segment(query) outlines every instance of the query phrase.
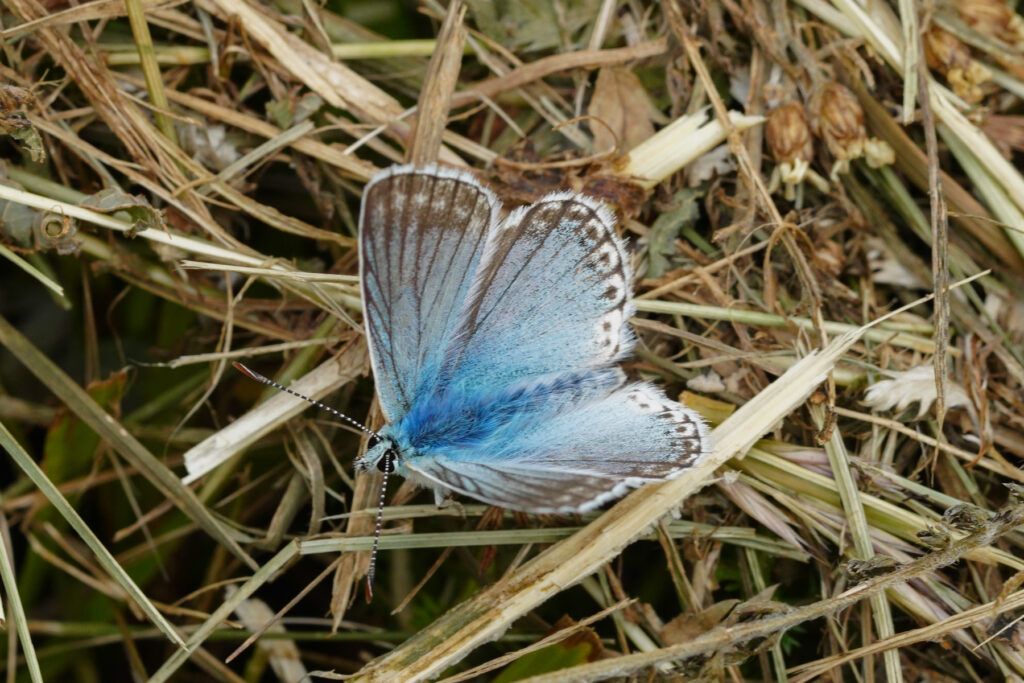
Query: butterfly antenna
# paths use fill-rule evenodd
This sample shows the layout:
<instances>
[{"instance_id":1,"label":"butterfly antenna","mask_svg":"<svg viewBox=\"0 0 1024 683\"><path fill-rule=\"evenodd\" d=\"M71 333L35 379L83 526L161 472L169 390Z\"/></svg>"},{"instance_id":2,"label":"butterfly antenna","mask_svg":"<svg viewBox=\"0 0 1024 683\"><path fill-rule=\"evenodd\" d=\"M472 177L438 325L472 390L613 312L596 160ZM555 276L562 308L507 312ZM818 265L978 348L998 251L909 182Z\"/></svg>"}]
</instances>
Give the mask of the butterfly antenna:
<instances>
[{"instance_id":1,"label":"butterfly antenna","mask_svg":"<svg viewBox=\"0 0 1024 683\"><path fill-rule=\"evenodd\" d=\"M239 362L232 362L235 369L254 380L272 387L306 401L311 404L318 407L347 422L367 434L376 438L380 438L379 434L371 430L355 420L343 414L337 410L321 402L294 391L287 387L256 372Z\"/></svg>"},{"instance_id":2,"label":"butterfly antenna","mask_svg":"<svg viewBox=\"0 0 1024 683\"><path fill-rule=\"evenodd\" d=\"M373 595L373 585L380 538L382 533L383 517L388 479L391 469L391 451L385 451L384 458L383 478L381 484L379 502L376 517L373 542L368 570L366 577L366 601L371 602Z\"/></svg>"}]
</instances>

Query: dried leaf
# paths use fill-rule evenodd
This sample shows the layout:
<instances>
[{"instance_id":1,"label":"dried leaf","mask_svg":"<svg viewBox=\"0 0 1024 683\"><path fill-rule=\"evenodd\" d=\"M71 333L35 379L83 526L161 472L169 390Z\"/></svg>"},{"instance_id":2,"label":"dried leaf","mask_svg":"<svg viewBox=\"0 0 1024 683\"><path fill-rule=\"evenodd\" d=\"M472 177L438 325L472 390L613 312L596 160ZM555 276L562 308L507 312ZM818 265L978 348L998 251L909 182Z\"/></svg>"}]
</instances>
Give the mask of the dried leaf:
<instances>
[{"instance_id":1,"label":"dried leaf","mask_svg":"<svg viewBox=\"0 0 1024 683\"><path fill-rule=\"evenodd\" d=\"M184 149L198 162L207 168L217 172L222 170L239 159L241 154L234 136L229 136L226 128L221 125L199 126L187 125L178 127L179 139ZM268 104L268 114L272 107Z\"/></svg>"},{"instance_id":2,"label":"dried leaf","mask_svg":"<svg viewBox=\"0 0 1024 683\"><path fill-rule=\"evenodd\" d=\"M78 230L76 220L61 213L43 211L13 202L0 202L0 242L9 244L23 251L43 251L56 250L60 255L76 254L82 244L75 237Z\"/></svg>"},{"instance_id":3,"label":"dried leaf","mask_svg":"<svg viewBox=\"0 0 1024 683\"><path fill-rule=\"evenodd\" d=\"M690 187L694 187L712 179L715 175L723 176L734 170L736 166L734 160L727 144L722 144L696 159L687 169L687 183Z\"/></svg>"},{"instance_id":4,"label":"dried leaf","mask_svg":"<svg viewBox=\"0 0 1024 683\"><path fill-rule=\"evenodd\" d=\"M38 220L39 212L32 208L18 203L5 201L0 203L0 241L27 249L33 247L35 226Z\"/></svg>"},{"instance_id":5,"label":"dried leaf","mask_svg":"<svg viewBox=\"0 0 1024 683\"><path fill-rule=\"evenodd\" d=\"M164 218L161 211L152 207L143 195L131 195L115 188L107 188L83 200L79 205L106 214L113 214L122 212L128 215L133 225L132 232L149 229L166 229Z\"/></svg>"},{"instance_id":6,"label":"dried leaf","mask_svg":"<svg viewBox=\"0 0 1024 683\"><path fill-rule=\"evenodd\" d=\"M40 163L44 161L46 157L45 151L40 134L32 124L22 108L33 103L35 99L31 92L27 89L6 84L0 84L0 132L18 141L19 145L29 156L33 162Z\"/></svg>"},{"instance_id":7,"label":"dried leaf","mask_svg":"<svg viewBox=\"0 0 1024 683\"><path fill-rule=\"evenodd\" d=\"M668 645L684 642L693 638L719 625L740 602L736 599L729 599L714 604L706 609L696 614L688 613L681 614L669 621L662 630L660 635L662 640Z\"/></svg>"},{"instance_id":8,"label":"dried leaf","mask_svg":"<svg viewBox=\"0 0 1024 683\"><path fill-rule=\"evenodd\" d=\"M891 379L879 381L869 387L862 403L876 410L886 411L895 408L897 412L902 412L914 403L919 403L919 410L913 419L918 420L924 416L936 399L937 391L932 365L922 365L903 372L890 372ZM968 405L968 397L963 388L956 383L948 382L946 389L946 408Z\"/></svg>"},{"instance_id":9,"label":"dried leaf","mask_svg":"<svg viewBox=\"0 0 1024 683\"><path fill-rule=\"evenodd\" d=\"M29 156L32 161L36 163L41 163L46 160L46 155L41 136L36 128L29 123L27 119L24 119L23 123L16 127L11 128L11 117L4 117L3 122L4 131L13 139L18 141L19 145Z\"/></svg>"},{"instance_id":10,"label":"dried leaf","mask_svg":"<svg viewBox=\"0 0 1024 683\"><path fill-rule=\"evenodd\" d=\"M703 393L713 393L725 391L726 387L718 373L710 369L704 373L698 375L687 381L686 385L688 389Z\"/></svg>"},{"instance_id":11,"label":"dried leaf","mask_svg":"<svg viewBox=\"0 0 1024 683\"><path fill-rule=\"evenodd\" d=\"M901 263L885 242L876 238L869 238L868 243L867 258L874 282L878 284L887 284L914 289L926 289L930 286L925 283L911 271Z\"/></svg>"},{"instance_id":12,"label":"dried leaf","mask_svg":"<svg viewBox=\"0 0 1024 683\"><path fill-rule=\"evenodd\" d=\"M982 129L985 133L997 146L1006 158L1012 158L1013 151L1024 151L1024 116L1016 115L991 115L986 117L982 125Z\"/></svg>"},{"instance_id":13,"label":"dried leaf","mask_svg":"<svg viewBox=\"0 0 1024 683\"><path fill-rule=\"evenodd\" d=\"M278 679L284 683L299 683L308 679L309 675L301 660L299 651L295 641L284 639L261 639L256 642L256 647L264 653ZM256 631L263 628L274 617L274 613L264 601L254 598L250 598L240 602L235 609L235 613L248 631ZM281 622L277 621L265 629L267 633L283 634L287 631ZM228 598L237 592L237 586L228 586L225 591Z\"/></svg>"},{"instance_id":14,"label":"dried leaf","mask_svg":"<svg viewBox=\"0 0 1024 683\"><path fill-rule=\"evenodd\" d=\"M13 113L25 106L33 104L35 101L33 94L28 89L8 84L0 84L0 115L6 116Z\"/></svg>"},{"instance_id":15,"label":"dried leaf","mask_svg":"<svg viewBox=\"0 0 1024 683\"><path fill-rule=\"evenodd\" d=\"M591 122L595 150L602 151L613 149L627 151L654 135L654 126L651 117L652 107L645 89L633 72L625 67L607 67L599 71L594 90L588 109L588 115L598 120Z\"/></svg>"}]
</instances>

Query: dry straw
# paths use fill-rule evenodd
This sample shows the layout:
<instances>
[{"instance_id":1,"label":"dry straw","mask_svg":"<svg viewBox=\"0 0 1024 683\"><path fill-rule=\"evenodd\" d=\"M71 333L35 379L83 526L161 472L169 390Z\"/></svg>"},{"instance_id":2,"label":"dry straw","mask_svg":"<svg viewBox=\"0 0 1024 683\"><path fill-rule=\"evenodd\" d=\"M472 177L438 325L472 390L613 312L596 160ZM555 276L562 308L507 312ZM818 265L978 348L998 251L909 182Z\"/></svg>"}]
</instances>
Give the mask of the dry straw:
<instances>
[{"instance_id":1,"label":"dry straw","mask_svg":"<svg viewBox=\"0 0 1024 683\"><path fill-rule=\"evenodd\" d=\"M1024 176L1011 160L1020 147L1024 23L1004 0L922 8L908 0L869 4L845 0L730 3L495 3L424 0L408 30L433 29L415 40L392 40L308 0L98 1L51 12L33 0L10 0L0 115L13 150L0 185L1 349L18 363L0 364L0 443L16 478L0 492L0 575L8 650L3 675L37 681L71 675L161 681L190 677L296 680L320 667L356 680L403 681L501 676L570 681L667 675L786 680L944 677L965 680L1024 677L1017 621L1024 571L1020 525L1024 316L1016 296L1024 284ZM388 496L376 602L356 601L366 571L381 477L350 471L351 456L367 443L289 394L264 395L225 367L245 357L277 381L379 426L361 320L355 219L362 185L384 165L406 161L472 168L510 207L567 187L599 197L614 208L634 259L638 345L629 373L664 385L714 423L714 455L676 480L637 490L610 508L572 520L524 518L471 503L438 510L405 485ZM110 610L84 613L82 590L103 594ZM886 380L900 382L897 402L870 401ZM781 638L797 626L813 647ZM374 4L352 3L352 18Z\"/></svg>"}]
</instances>

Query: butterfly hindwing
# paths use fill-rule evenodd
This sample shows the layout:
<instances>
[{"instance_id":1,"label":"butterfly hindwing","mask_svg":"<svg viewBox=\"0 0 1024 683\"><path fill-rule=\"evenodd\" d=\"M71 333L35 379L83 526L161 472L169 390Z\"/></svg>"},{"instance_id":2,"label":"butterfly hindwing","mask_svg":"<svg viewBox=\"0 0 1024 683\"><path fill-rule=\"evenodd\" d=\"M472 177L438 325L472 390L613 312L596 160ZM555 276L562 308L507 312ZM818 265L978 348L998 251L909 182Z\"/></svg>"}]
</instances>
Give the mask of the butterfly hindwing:
<instances>
[{"instance_id":1,"label":"butterfly hindwing","mask_svg":"<svg viewBox=\"0 0 1024 683\"><path fill-rule=\"evenodd\" d=\"M456 443L439 445L430 452L409 460L405 465L423 479L497 506L535 513L585 512L624 494L629 488L674 477L697 464L707 451L709 443L705 425L695 413L668 398L659 390L647 384L631 384L598 398L593 397L551 410L551 402L539 402L540 411L520 411L485 440L463 447Z\"/></svg>"},{"instance_id":2,"label":"butterfly hindwing","mask_svg":"<svg viewBox=\"0 0 1024 683\"><path fill-rule=\"evenodd\" d=\"M377 175L365 189L360 220L360 249L362 290L371 359L381 405L388 420L396 420L409 411L417 396L432 393L442 356L455 328L458 315L472 283L483 247L501 209L495 197L467 173L433 167L417 168L406 166L391 168Z\"/></svg>"},{"instance_id":3,"label":"butterfly hindwing","mask_svg":"<svg viewBox=\"0 0 1024 683\"><path fill-rule=\"evenodd\" d=\"M630 271L626 254L615 232L611 214L597 202L578 194L559 193L513 212L491 235L459 319L458 330L445 356L441 381L450 386L470 385L505 386L519 380L567 370L607 365L627 355L633 340L626 323L633 311L629 293Z\"/></svg>"}]
</instances>

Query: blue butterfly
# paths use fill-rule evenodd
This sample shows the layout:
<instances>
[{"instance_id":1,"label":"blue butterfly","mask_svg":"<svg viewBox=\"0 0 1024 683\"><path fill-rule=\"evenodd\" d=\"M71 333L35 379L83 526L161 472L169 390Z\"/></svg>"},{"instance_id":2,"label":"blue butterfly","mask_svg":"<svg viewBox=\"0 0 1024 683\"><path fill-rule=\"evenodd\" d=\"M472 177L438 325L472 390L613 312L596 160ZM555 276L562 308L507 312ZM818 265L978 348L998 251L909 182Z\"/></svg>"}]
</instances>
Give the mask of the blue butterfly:
<instances>
[{"instance_id":1,"label":"blue butterfly","mask_svg":"<svg viewBox=\"0 0 1024 683\"><path fill-rule=\"evenodd\" d=\"M439 167L396 166L377 174L365 188L360 219L360 263L362 290L371 361L381 407L388 422L357 466L394 472L434 491L439 504L453 491L496 506L533 513L576 513L591 510L641 484L672 478L698 463L710 449L707 429L701 418L647 383L628 383L617 363L629 354L635 340L627 323L632 314L630 265L610 212L596 200L574 192L552 194L503 218L497 197L468 173Z\"/></svg>"}]
</instances>

